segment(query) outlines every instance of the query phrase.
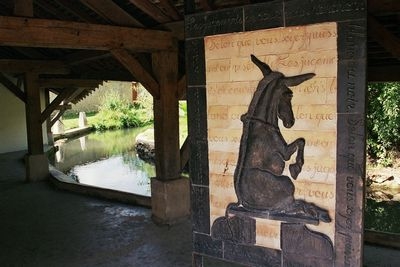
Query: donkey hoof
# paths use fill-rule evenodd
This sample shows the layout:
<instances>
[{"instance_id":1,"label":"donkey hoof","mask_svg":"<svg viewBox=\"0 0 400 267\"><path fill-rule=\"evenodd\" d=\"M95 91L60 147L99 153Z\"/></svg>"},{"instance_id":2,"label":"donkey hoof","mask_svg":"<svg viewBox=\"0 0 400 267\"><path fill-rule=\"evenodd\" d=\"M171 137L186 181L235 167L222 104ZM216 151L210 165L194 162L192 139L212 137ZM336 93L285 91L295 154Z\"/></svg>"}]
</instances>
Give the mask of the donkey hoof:
<instances>
[{"instance_id":1,"label":"donkey hoof","mask_svg":"<svg viewBox=\"0 0 400 267\"><path fill-rule=\"evenodd\" d=\"M289 166L289 170L292 178L296 180L298 176L298 175L301 171L301 167L297 164L293 163L295 164L290 164Z\"/></svg>"}]
</instances>

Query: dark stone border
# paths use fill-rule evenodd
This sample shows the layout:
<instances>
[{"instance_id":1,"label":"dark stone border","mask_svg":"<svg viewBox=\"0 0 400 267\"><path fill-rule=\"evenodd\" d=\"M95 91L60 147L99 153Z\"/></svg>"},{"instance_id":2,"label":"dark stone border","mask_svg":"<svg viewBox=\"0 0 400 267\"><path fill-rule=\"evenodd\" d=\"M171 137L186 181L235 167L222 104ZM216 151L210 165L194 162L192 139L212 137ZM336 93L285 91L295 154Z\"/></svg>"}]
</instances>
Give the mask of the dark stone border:
<instances>
[{"instance_id":1,"label":"dark stone border","mask_svg":"<svg viewBox=\"0 0 400 267\"><path fill-rule=\"evenodd\" d=\"M337 95L339 100L337 107L338 116L337 134L337 168L335 231L334 266L361 266L363 243L363 221L365 158L365 113L366 79L366 0L349 1L345 0L279 0L212 12L189 15L185 17L187 78L188 92L188 110L189 132L192 152L190 166L190 173L192 181L192 208L194 257L192 266L203 266L202 255L253 266L282 266L280 251L254 246L248 246L212 239L210 235L209 189L206 92L204 36L287 26L292 26L330 22L338 22L338 84ZM272 260L266 264L265 258ZM279 263L274 261L279 258Z\"/></svg>"}]
</instances>

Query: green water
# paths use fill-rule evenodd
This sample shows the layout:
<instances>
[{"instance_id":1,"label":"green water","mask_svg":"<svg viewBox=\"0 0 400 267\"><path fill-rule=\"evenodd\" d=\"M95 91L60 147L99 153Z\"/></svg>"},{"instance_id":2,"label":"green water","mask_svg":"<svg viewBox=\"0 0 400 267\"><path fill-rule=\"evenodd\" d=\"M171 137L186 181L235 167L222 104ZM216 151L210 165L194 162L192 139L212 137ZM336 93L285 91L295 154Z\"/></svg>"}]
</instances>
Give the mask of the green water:
<instances>
[{"instance_id":1,"label":"green water","mask_svg":"<svg viewBox=\"0 0 400 267\"><path fill-rule=\"evenodd\" d=\"M145 162L136 155L135 146L135 139L138 133L142 132L147 128L134 128L130 129L100 132L94 132L79 138L69 140L65 142L57 142L59 149L55 156L54 164L56 168L71 176L77 181L82 184L132 193L140 195L150 196L150 178L155 176L155 166Z\"/></svg>"},{"instance_id":2,"label":"green water","mask_svg":"<svg viewBox=\"0 0 400 267\"><path fill-rule=\"evenodd\" d=\"M371 230L387 232L396 233L400 233L400 202L396 201L383 201L379 202L372 199L366 199L365 220L365 228Z\"/></svg>"}]
</instances>

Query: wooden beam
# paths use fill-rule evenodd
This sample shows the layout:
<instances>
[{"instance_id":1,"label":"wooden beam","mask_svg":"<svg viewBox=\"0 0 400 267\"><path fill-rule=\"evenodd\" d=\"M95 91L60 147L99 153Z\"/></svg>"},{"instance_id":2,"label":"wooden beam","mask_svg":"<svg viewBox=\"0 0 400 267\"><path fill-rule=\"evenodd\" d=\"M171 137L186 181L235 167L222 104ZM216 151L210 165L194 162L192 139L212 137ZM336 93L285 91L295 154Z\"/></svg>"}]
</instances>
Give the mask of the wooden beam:
<instances>
[{"instance_id":1,"label":"wooden beam","mask_svg":"<svg viewBox=\"0 0 400 267\"><path fill-rule=\"evenodd\" d=\"M400 39L392 33L389 31L381 24L371 15L368 15L368 34L386 50L390 53L395 57L399 59L400 57Z\"/></svg>"},{"instance_id":2,"label":"wooden beam","mask_svg":"<svg viewBox=\"0 0 400 267\"><path fill-rule=\"evenodd\" d=\"M111 57L111 55L108 51L88 50L80 50L80 51L69 54L60 59L66 64L69 65L79 65L79 64L88 62L100 59Z\"/></svg>"},{"instance_id":3,"label":"wooden beam","mask_svg":"<svg viewBox=\"0 0 400 267\"><path fill-rule=\"evenodd\" d=\"M22 101L25 102L26 102L26 94L18 87L11 81L5 76L1 73L0 74L0 83L1 83L11 92Z\"/></svg>"},{"instance_id":4,"label":"wooden beam","mask_svg":"<svg viewBox=\"0 0 400 267\"><path fill-rule=\"evenodd\" d=\"M45 108L45 109L41 114L41 115L40 119L42 123L47 119L48 119L53 111L57 109L61 102L62 102L67 98L73 94L75 90L73 88L69 88L64 90ZM65 102L63 103L67 103L69 102Z\"/></svg>"},{"instance_id":5,"label":"wooden beam","mask_svg":"<svg viewBox=\"0 0 400 267\"><path fill-rule=\"evenodd\" d=\"M400 1L396 0L368 0L368 13L373 14L377 14L389 12L387 13L395 13L400 11Z\"/></svg>"},{"instance_id":6,"label":"wooden beam","mask_svg":"<svg viewBox=\"0 0 400 267\"><path fill-rule=\"evenodd\" d=\"M148 0L128 0L134 5L152 18L159 23L165 23L170 21L172 20L155 5Z\"/></svg>"},{"instance_id":7,"label":"wooden beam","mask_svg":"<svg viewBox=\"0 0 400 267\"><path fill-rule=\"evenodd\" d=\"M63 62L59 61L35 60L26 60L4 59L0 59L0 72L13 73L18 73L34 71L41 74L69 74L70 70Z\"/></svg>"},{"instance_id":8,"label":"wooden beam","mask_svg":"<svg viewBox=\"0 0 400 267\"><path fill-rule=\"evenodd\" d=\"M199 1L200 3L201 8L205 11L210 11L214 9L212 3L211 4L210 0L201 0Z\"/></svg>"},{"instance_id":9,"label":"wooden beam","mask_svg":"<svg viewBox=\"0 0 400 267\"><path fill-rule=\"evenodd\" d=\"M184 75L179 79L178 84L178 96L179 100L187 99L186 98L186 89L187 91L186 85L187 87L186 80L186 75Z\"/></svg>"},{"instance_id":10,"label":"wooden beam","mask_svg":"<svg viewBox=\"0 0 400 267\"><path fill-rule=\"evenodd\" d=\"M154 99L154 131L156 158L156 174L158 179L163 180L170 180L179 178L181 173L180 162L179 126L178 88L177 84L178 76L178 57L177 52L158 52L153 54L153 70L160 85L160 99Z\"/></svg>"},{"instance_id":11,"label":"wooden beam","mask_svg":"<svg viewBox=\"0 0 400 267\"><path fill-rule=\"evenodd\" d=\"M190 151L189 138L187 137L182 145L181 149L180 150L180 161L181 171L183 171L183 170L187 164L190 158Z\"/></svg>"},{"instance_id":12,"label":"wooden beam","mask_svg":"<svg viewBox=\"0 0 400 267\"><path fill-rule=\"evenodd\" d=\"M117 48L121 48L138 52L150 52L164 50L176 50L177 48L171 33L163 31L155 30L131 28L115 26L90 24L67 21L62 21L41 19L9 17L0 16L0 44L3 46L19 46L36 47L57 48L80 49L105 50L109 50Z\"/></svg>"},{"instance_id":13,"label":"wooden beam","mask_svg":"<svg viewBox=\"0 0 400 267\"><path fill-rule=\"evenodd\" d=\"M82 3L102 17L107 20L111 22L121 26L139 27L143 27L145 26L134 18L128 13L115 3L113 1L105 0L80 0Z\"/></svg>"},{"instance_id":14,"label":"wooden beam","mask_svg":"<svg viewBox=\"0 0 400 267\"><path fill-rule=\"evenodd\" d=\"M16 16L29 17L33 17L33 0L14 0L14 15Z\"/></svg>"},{"instance_id":15,"label":"wooden beam","mask_svg":"<svg viewBox=\"0 0 400 267\"><path fill-rule=\"evenodd\" d=\"M59 110L51 121L50 124L50 129L57 121L58 120L59 120L64 113L66 111L63 109L61 110Z\"/></svg>"},{"instance_id":16,"label":"wooden beam","mask_svg":"<svg viewBox=\"0 0 400 267\"><path fill-rule=\"evenodd\" d=\"M74 101L74 99L84 92L87 89L83 88L75 88L75 89L71 95L65 99L65 103L68 103Z\"/></svg>"},{"instance_id":17,"label":"wooden beam","mask_svg":"<svg viewBox=\"0 0 400 267\"><path fill-rule=\"evenodd\" d=\"M115 49L111 51L112 55L128 70L132 73L132 74L151 94L154 98L158 99L160 96L160 91L158 82L143 68L139 61L138 61L127 51L123 49Z\"/></svg>"},{"instance_id":18,"label":"wooden beam","mask_svg":"<svg viewBox=\"0 0 400 267\"><path fill-rule=\"evenodd\" d=\"M160 0L159 3L159 4L171 18L177 21L182 19L182 17L178 11L175 6L171 1L172 0Z\"/></svg>"},{"instance_id":19,"label":"wooden beam","mask_svg":"<svg viewBox=\"0 0 400 267\"><path fill-rule=\"evenodd\" d=\"M159 26L162 27L164 30L164 28L170 31L175 38L179 40L183 40L185 39L184 28L184 22L183 20L181 21L177 21L166 23Z\"/></svg>"},{"instance_id":20,"label":"wooden beam","mask_svg":"<svg viewBox=\"0 0 400 267\"><path fill-rule=\"evenodd\" d=\"M83 21L90 23L98 23L96 19L87 14L78 3L79 2L68 0L56 0L57 2L65 8L67 9L78 17Z\"/></svg>"},{"instance_id":21,"label":"wooden beam","mask_svg":"<svg viewBox=\"0 0 400 267\"><path fill-rule=\"evenodd\" d=\"M50 79L39 79L39 87L44 88L52 88L50 87L57 88L68 88L72 87L73 88L79 87L92 88L96 88L101 82L102 84L102 80L98 80L72 79L52 78L48 78Z\"/></svg>"},{"instance_id":22,"label":"wooden beam","mask_svg":"<svg viewBox=\"0 0 400 267\"><path fill-rule=\"evenodd\" d=\"M48 57L37 50L38 49L27 47L12 47L12 49L25 56L31 59L32 60L45 60L49 59Z\"/></svg>"},{"instance_id":23,"label":"wooden beam","mask_svg":"<svg viewBox=\"0 0 400 267\"><path fill-rule=\"evenodd\" d=\"M380 246L391 247L393 248L400 249L400 234L392 233L379 232L370 230L366 230L364 236L364 241L367 243Z\"/></svg>"},{"instance_id":24,"label":"wooden beam","mask_svg":"<svg viewBox=\"0 0 400 267\"><path fill-rule=\"evenodd\" d=\"M43 137L42 132L41 113L40 92L38 84L38 77L37 73L31 72L25 74L25 80L26 102L25 106L26 114L27 133L28 145L28 155L38 155L43 154Z\"/></svg>"}]
</instances>

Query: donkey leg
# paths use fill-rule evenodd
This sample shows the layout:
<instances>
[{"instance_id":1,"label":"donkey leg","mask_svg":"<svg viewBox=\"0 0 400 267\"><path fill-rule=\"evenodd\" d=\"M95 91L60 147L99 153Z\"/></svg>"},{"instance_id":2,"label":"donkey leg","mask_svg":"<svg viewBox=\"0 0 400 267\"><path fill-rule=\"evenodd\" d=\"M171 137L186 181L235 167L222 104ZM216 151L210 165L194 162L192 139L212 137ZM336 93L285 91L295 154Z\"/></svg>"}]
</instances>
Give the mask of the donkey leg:
<instances>
[{"instance_id":1,"label":"donkey leg","mask_svg":"<svg viewBox=\"0 0 400 267\"><path fill-rule=\"evenodd\" d=\"M293 179L297 179L298 175L301 171L304 164L304 153L305 139L303 138L299 138L295 140L295 141L288 145L288 152L294 151L290 154L290 155L294 153L297 148L296 162L292 164L289 165L289 169L291 176Z\"/></svg>"}]
</instances>

